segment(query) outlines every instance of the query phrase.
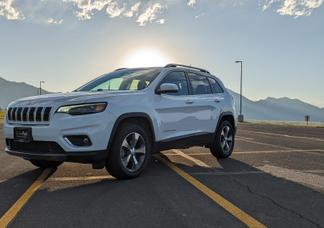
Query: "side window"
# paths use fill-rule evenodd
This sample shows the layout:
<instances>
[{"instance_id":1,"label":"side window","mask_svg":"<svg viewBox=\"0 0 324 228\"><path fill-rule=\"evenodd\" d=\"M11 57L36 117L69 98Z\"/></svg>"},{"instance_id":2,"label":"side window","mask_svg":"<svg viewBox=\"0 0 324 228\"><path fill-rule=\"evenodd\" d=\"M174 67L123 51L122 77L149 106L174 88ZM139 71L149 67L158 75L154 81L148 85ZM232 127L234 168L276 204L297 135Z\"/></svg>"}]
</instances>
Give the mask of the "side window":
<instances>
[{"instance_id":1,"label":"side window","mask_svg":"<svg viewBox=\"0 0 324 228\"><path fill-rule=\"evenodd\" d=\"M216 80L212 78L208 78L211 86L212 88L213 93L224 93L224 90L223 89L217 81L218 80Z\"/></svg>"},{"instance_id":2,"label":"side window","mask_svg":"<svg viewBox=\"0 0 324 228\"><path fill-rule=\"evenodd\" d=\"M173 95L188 95L188 86L186 78L185 73L180 71L176 71L168 74L161 82L161 84L164 83L172 83L177 85L179 89L180 90L176 93L168 93L166 94Z\"/></svg>"},{"instance_id":3,"label":"side window","mask_svg":"<svg viewBox=\"0 0 324 228\"><path fill-rule=\"evenodd\" d=\"M119 90L120 87L122 83L123 79L121 78L113 78L109 80L101 84L100 84L92 89L90 90L93 91L97 91L114 90Z\"/></svg>"},{"instance_id":4,"label":"side window","mask_svg":"<svg viewBox=\"0 0 324 228\"><path fill-rule=\"evenodd\" d=\"M193 95L206 94L210 94L212 93L210 85L208 80L207 77L199 75L193 73L189 73L189 79L191 84L192 90Z\"/></svg>"}]
</instances>

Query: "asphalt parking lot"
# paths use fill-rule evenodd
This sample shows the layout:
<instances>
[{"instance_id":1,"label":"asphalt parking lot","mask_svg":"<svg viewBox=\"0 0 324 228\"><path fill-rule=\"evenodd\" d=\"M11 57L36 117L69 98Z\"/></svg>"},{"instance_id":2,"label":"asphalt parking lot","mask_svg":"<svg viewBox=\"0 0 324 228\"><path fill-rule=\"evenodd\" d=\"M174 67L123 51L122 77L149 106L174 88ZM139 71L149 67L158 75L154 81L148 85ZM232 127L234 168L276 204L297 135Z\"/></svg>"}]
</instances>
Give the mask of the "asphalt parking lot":
<instances>
[{"instance_id":1,"label":"asphalt parking lot","mask_svg":"<svg viewBox=\"0 0 324 228\"><path fill-rule=\"evenodd\" d=\"M1 124L0 131L0 226L9 223L9 227L241 227L248 226L263 227L324 227L324 128L314 128L253 124L246 123L239 125L234 153L231 158L219 161L210 154L208 149L196 147L184 150L170 150L152 158L145 172L137 179L121 181L116 180L109 176L105 170L93 170L90 165L67 163L54 170L46 170L36 169L25 160L7 155L4 151L4 143ZM42 182L42 175L46 177L46 172L50 172L47 179Z\"/></svg>"}]
</instances>

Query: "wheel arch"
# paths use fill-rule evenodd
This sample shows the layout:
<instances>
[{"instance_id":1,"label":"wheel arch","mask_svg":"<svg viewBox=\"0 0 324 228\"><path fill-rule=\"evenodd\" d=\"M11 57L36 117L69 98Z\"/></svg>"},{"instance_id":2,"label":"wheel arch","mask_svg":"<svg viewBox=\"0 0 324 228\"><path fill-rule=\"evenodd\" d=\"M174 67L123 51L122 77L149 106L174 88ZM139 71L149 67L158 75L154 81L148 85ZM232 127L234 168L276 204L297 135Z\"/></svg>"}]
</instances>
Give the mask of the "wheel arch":
<instances>
[{"instance_id":1,"label":"wheel arch","mask_svg":"<svg viewBox=\"0 0 324 228\"><path fill-rule=\"evenodd\" d=\"M231 112L225 112L221 113L218 121L217 124L215 131L216 133L221 123L226 120L229 121L232 125L234 129L234 133L236 133L236 127L234 114Z\"/></svg>"},{"instance_id":2,"label":"wheel arch","mask_svg":"<svg viewBox=\"0 0 324 228\"><path fill-rule=\"evenodd\" d=\"M156 140L153 122L149 115L147 113L137 112L133 112L131 113L126 113L119 116L115 122L115 123L112 129L108 143L107 150L108 151L110 149L116 133L120 125L126 121L132 121L136 120L137 123L139 120L147 124L149 130L152 137L152 140L154 144Z\"/></svg>"}]
</instances>

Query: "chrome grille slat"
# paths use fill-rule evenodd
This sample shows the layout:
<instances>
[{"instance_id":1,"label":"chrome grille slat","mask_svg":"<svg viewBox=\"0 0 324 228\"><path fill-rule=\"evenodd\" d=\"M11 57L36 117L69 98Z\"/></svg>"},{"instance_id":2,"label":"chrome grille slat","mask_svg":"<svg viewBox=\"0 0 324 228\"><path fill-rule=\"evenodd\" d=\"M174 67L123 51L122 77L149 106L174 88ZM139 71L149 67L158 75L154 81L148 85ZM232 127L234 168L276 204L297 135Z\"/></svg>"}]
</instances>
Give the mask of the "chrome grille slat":
<instances>
[{"instance_id":1,"label":"chrome grille slat","mask_svg":"<svg viewBox=\"0 0 324 228\"><path fill-rule=\"evenodd\" d=\"M44 111L44 117L43 115L44 121L49 121L49 114L50 116L51 107L46 107Z\"/></svg>"},{"instance_id":2,"label":"chrome grille slat","mask_svg":"<svg viewBox=\"0 0 324 228\"><path fill-rule=\"evenodd\" d=\"M33 112L33 122L36 122L36 116L37 108L36 106Z\"/></svg>"},{"instance_id":3,"label":"chrome grille slat","mask_svg":"<svg viewBox=\"0 0 324 228\"><path fill-rule=\"evenodd\" d=\"M52 108L53 107L40 107L42 106L34 107L24 107L18 106L20 107L10 107L8 110L8 122L11 123L33 124L45 124L49 122L50 120L50 115Z\"/></svg>"},{"instance_id":4,"label":"chrome grille slat","mask_svg":"<svg viewBox=\"0 0 324 228\"><path fill-rule=\"evenodd\" d=\"M35 112L35 107L31 107L29 113L29 121L34 122L35 120L34 114Z\"/></svg>"},{"instance_id":5,"label":"chrome grille slat","mask_svg":"<svg viewBox=\"0 0 324 228\"><path fill-rule=\"evenodd\" d=\"M12 116L12 108L9 108L8 111L8 119L11 120Z\"/></svg>"},{"instance_id":6,"label":"chrome grille slat","mask_svg":"<svg viewBox=\"0 0 324 228\"><path fill-rule=\"evenodd\" d=\"M15 122L17 118L16 119L17 108L15 107L13 110L13 118L12 118Z\"/></svg>"},{"instance_id":7,"label":"chrome grille slat","mask_svg":"<svg viewBox=\"0 0 324 228\"><path fill-rule=\"evenodd\" d=\"M29 117L30 107L28 107L27 110L27 114L26 121L29 121Z\"/></svg>"},{"instance_id":8,"label":"chrome grille slat","mask_svg":"<svg viewBox=\"0 0 324 228\"><path fill-rule=\"evenodd\" d=\"M23 107L22 116L22 121L27 121L27 115L28 109L26 106L24 109Z\"/></svg>"},{"instance_id":9,"label":"chrome grille slat","mask_svg":"<svg viewBox=\"0 0 324 228\"><path fill-rule=\"evenodd\" d=\"M44 114L45 108L42 108L41 115L41 122L45 121L44 120Z\"/></svg>"},{"instance_id":10,"label":"chrome grille slat","mask_svg":"<svg viewBox=\"0 0 324 228\"><path fill-rule=\"evenodd\" d=\"M17 116L16 120L19 121L21 121L21 117L22 107L19 107L17 110Z\"/></svg>"},{"instance_id":11,"label":"chrome grille slat","mask_svg":"<svg viewBox=\"0 0 324 228\"><path fill-rule=\"evenodd\" d=\"M36 110L36 122L41 122L42 116L41 118L42 112L43 107L38 107Z\"/></svg>"}]
</instances>

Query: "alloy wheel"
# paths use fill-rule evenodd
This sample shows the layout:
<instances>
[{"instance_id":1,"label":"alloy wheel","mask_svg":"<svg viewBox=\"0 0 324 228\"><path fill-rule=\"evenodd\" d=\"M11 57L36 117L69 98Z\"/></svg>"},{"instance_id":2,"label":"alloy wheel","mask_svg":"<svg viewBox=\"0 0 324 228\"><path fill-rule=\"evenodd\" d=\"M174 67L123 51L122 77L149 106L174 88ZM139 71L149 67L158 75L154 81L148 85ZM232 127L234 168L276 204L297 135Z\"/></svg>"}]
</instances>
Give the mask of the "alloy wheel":
<instances>
[{"instance_id":1,"label":"alloy wheel","mask_svg":"<svg viewBox=\"0 0 324 228\"><path fill-rule=\"evenodd\" d=\"M230 126L226 125L225 125L222 130L221 132L220 141L221 147L224 153L226 154L230 153L231 150L233 146L233 132Z\"/></svg>"},{"instance_id":2,"label":"alloy wheel","mask_svg":"<svg viewBox=\"0 0 324 228\"><path fill-rule=\"evenodd\" d=\"M130 172L135 172L139 170L142 166L145 160L146 152L145 140L144 139L142 135L136 132L132 132L125 137L122 143L120 150L121 160L123 167L129 171Z\"/></svg>"}]
</instances>

